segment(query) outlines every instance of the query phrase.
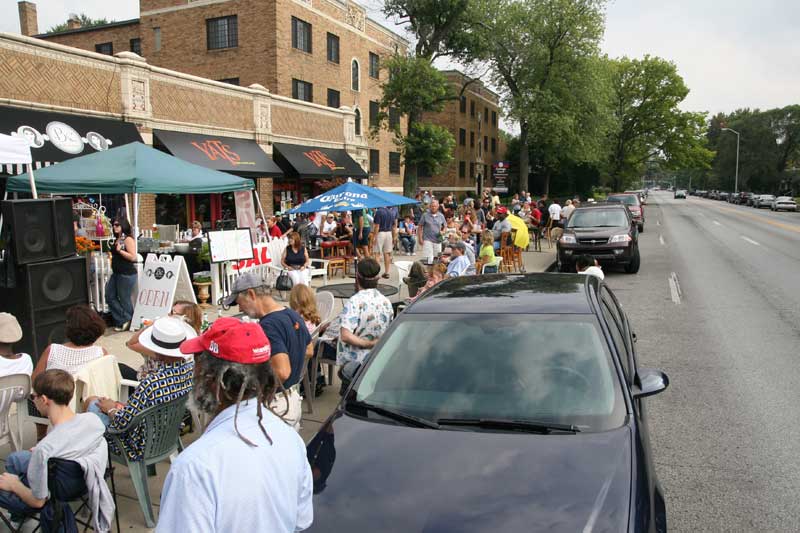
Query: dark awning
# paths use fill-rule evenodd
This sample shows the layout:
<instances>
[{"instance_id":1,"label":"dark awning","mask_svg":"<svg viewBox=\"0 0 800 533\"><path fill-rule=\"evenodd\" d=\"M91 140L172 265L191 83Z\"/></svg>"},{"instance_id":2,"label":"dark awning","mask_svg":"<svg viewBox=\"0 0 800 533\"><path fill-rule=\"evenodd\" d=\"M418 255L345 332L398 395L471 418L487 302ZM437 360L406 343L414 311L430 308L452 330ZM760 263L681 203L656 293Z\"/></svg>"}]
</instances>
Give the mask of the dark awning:
<instances>
[{"instance_id":1,"label":"dark awning","mask_svg":"<svg viewBox=\"0 0 800 533\"><path fill-rule=\"evenodd\" d=\"M287 174L301 177L318 178L343 177L366 178L369 174L343 149L325 148L279 143L273 143L273 156L276 162Z\"/></svg>"},{"instance_id":2,"label":"dark awning","mask_svg":"<svg viewBox=\"0 0 800 533\"><path fill-rule=\"evenodd\" d=\"M34 110L27 108L0 106L0 133L25 137L29 142L35 169L76 157L101 151L133 142L143 142L135 125L118 120L79 115ZM2 170L9 174L18 174L28 171L21 165L3 165Z\"/></svg>"},{"instance_id":3,"label":"dark awning","mask_svg":"<svg viewBox=\"0 0 800 533\"><path fill-rule=\"evenodd\" d=\"M159 130L154 130L154 135L172 155L195 164L216 170L227 172L246 177L278 177L283 176L283 172L267 155L254 140Z\"/></svg>"}]
</instances>

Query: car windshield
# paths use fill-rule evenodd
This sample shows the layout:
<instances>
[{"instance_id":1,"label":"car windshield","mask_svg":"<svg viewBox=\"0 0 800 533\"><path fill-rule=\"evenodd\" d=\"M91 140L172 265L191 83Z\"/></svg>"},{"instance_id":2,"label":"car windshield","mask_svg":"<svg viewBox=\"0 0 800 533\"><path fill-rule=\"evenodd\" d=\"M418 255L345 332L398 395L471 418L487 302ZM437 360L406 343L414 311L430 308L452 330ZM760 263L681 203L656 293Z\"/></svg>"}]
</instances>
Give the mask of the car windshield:
<instances>
[{"instance_id":1,"label":"car windshield","mask_svg":"<svg viewBox=\"0 0 800 533\"><path fill-rule=\"evenodd\" d=\"M533 420L544 423L576 425L582 431L599 431L618 427L624 423L626 412L620 387L606 342L594 317L587 315L470 315L405 315L371 359L356 387L356 400L429 420L450 419L476 419Z\"/></svg>"},{"instance_id":2,"label":"car windshield","mask_svg":"<svg viewBox=\"0 0 800 533\"><path fill-rule=\"evenodd\" d=\"M567 227L572 228L601 227L627 227L629 224L628 219L622 209L590 209L576 210L570 218Z\"/></svg>"},{"instance_id":3,"label":"car windshield","mask_svg":"<svg viewBox=\"0 0 800 533\"><path fill-rule=\"evenodd\" d=\"M628 194L622 195L609 195L606 200L609 202L622 203L626 205L639 205L638 199L636 195Z\"/></svg>"}]
</instances>

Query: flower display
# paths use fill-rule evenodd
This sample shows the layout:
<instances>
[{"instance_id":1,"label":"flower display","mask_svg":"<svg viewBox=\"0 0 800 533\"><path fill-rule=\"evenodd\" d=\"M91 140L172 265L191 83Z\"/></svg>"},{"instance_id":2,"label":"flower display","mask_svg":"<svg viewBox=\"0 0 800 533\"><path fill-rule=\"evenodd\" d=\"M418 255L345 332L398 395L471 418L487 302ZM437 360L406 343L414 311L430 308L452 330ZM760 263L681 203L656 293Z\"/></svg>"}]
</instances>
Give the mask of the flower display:
<instances>
[{"instance_id":1,"label":"flower display","mask_svg":"<svg viewBox=\"0 0 800 533\"><path fill-rule=\"evenodd\" d=\"M90 239L80 236L75 237L75 242L76 252L80 255L85 255L90 253L93 251L99 251L101 246Z\"/></svg>"}]
</instances>

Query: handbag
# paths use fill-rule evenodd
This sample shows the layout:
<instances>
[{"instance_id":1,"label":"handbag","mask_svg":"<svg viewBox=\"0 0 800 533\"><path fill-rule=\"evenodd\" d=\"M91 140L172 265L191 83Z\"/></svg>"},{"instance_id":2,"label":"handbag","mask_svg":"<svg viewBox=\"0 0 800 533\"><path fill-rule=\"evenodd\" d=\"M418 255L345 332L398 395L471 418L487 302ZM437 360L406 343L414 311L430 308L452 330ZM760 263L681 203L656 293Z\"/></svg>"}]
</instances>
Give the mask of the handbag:
<instances>
[{"instance_id":1,"label":"handbag","mask_svg":"<svg viewBox=\"0 0 800 533\"><path fill-rule=\"evenodd\" d=\"M278 277L275 285L277 290L282 291L290 291L293 286L293 282L288 273L289 271L283 270Z\"/></svg>"}]
</instances>

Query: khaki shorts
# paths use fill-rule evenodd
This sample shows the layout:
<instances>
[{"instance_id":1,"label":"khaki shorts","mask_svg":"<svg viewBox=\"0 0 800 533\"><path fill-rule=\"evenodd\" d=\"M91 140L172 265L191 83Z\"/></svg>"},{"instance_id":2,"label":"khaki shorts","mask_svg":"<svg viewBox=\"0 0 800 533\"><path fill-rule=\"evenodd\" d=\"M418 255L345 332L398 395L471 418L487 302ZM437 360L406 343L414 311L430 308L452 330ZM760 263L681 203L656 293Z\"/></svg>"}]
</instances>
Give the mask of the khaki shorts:
<instances>
[{"instance_id":1,"label":"khaki shorts","mask_svg":"<svg viewBox=\"0 0 800 533\"><path fill-rule=\"evenodd\" d=\"M375 246L375 250L379 253L392 253L393 249L393 235L391 231L384 232L378 232Z\"/></svg>"},{"instance_id":2,"label":"khaki shorts","mask_svg":"<svg viewBox=\"0 0 800 533\"><path fill-rule=\"evenodd\" d=\"M284 395L283 391L276 392L275 397L270 405L274 412L280 416L290 425L296 430L300 431L300 423L302 416L302 398L298 391L298 386L293 386L288 391L288 398Z\"/></svg>"}]
</instances>

